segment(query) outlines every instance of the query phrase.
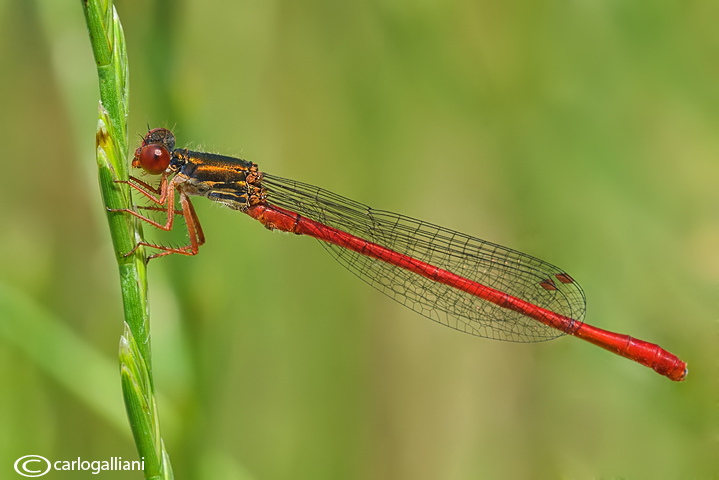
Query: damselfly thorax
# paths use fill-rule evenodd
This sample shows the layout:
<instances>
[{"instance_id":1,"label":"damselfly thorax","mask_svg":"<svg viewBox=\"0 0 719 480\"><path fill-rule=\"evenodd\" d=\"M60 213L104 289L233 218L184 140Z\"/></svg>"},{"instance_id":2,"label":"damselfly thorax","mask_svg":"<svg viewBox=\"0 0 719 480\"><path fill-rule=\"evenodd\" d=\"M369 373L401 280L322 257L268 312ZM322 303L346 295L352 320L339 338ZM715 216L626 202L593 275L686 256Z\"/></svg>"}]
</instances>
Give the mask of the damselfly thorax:
<instances>
[{"instance_id":1,"label":"damselfly thorax","mask_svg":"<svg viewBox=\"0 0 719 480\"><path fill-rule=\"evenodd\" d=\"M262 186L262 174L258 169L257 164L240 159L221 155L201 152L196 152L185 149L177 149L172 152L172 157L169 168L176 172L169 184L183 191L188 195L203 196L236 210L245 211L251 206L261 203L267 197L267 192Z\"/></svg>"}]
</instances>

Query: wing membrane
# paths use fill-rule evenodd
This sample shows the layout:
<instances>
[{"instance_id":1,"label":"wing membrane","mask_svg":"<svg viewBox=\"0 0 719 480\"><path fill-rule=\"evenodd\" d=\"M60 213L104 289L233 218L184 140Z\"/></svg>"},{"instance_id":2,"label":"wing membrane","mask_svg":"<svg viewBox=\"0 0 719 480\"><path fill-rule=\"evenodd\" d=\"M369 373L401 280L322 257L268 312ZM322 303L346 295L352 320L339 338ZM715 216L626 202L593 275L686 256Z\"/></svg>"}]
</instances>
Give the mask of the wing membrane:
<instances>
[{"instance_id":1,"label":"wing membrane","mask_svg":"<svg viewBox=\"0 0 719 480\"><path fill-rule=\"evenodd\" d=\"M323 189L299 182L265 174L262 183L268 193L267 202L292 211L310 219L436 266L582 323L585 313L585 298L581 287L564 271L535 257L489 242L409 217L372 208ZM564 333L516 312L503 308L474 296L390 264L326 242L320 242L327 251L355 275L389 297L422 315L444 325L477 336L516 342L533 342L553 339Z\"/></svg>"}]
</instances>

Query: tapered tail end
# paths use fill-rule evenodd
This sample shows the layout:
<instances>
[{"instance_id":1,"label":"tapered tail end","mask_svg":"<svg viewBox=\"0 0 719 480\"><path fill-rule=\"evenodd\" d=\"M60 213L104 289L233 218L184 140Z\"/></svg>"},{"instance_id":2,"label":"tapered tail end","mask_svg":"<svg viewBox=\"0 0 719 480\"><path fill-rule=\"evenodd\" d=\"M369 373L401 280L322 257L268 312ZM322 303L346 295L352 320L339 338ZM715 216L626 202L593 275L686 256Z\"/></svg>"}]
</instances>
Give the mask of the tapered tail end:
<instances>
[{"instance_id":1,"label":"tapered tail end","mask_svg":"<svg viewBox=\"0 0 719 480\"><path fill-rule=\"evenodd\" d=\"M688 367L685 363L684 366L684 367L678 378L676 378L668 377L671 378L672 380L679 381L685 381L688 374Z\"/></svg>"},{"instance_id":2,"label":"tapered tail end","mask_svg":"<svg viewBox=\"0 0 719 480\"><path fill-rule=\"evenodd\" d=\"M687 364L673 354L654 344L625 335L611 332L586 324L581 324L580 328L571 333L575 336L607 350L646 366L660 374L674 381L684 381L688 373Z\"/></svg>"},{"instance_id":3,"label":"tapered tail end","mask_svg":"<svg viewBox=\"0 0 719 480\"><path fill-rule=\"evenodd\" d=\"M661 351L663 355L660 356L661 361L657 361L652 365L650 365L656 372L674 381L684 381L688 373L688 368L686 363L682 361L677 357L665 351Z\"/></svg>"}]
</instances>

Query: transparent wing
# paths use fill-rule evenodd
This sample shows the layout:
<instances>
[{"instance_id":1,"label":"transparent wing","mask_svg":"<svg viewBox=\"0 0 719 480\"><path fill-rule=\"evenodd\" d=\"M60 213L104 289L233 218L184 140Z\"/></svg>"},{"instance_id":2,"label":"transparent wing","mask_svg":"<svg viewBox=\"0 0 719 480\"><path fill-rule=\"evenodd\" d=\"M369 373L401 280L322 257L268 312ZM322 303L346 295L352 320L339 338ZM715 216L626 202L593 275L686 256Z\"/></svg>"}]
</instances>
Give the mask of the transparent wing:
<instances>
[{"instance_id":1,"label":"transparent wing","mask_svg":"<svg viewBox=\"0 0 719 480\"><path fill-rule=\"evenodd\" d=\"M535 257L473 237L399 214L378 210L311 185L265 174L262 183L267 190L267 202L297 213L310 219L438 267L572 319L581 324L585 313L585 298L582 288L564 271ZM391 298L429 319L458 330L481 337L517 342L533 342L553 339L564 333L512 310L506 309L467 293L387 263L329 243L321 242L325 249L344 266L364 281Z\"/></svg>"}]
</instances>

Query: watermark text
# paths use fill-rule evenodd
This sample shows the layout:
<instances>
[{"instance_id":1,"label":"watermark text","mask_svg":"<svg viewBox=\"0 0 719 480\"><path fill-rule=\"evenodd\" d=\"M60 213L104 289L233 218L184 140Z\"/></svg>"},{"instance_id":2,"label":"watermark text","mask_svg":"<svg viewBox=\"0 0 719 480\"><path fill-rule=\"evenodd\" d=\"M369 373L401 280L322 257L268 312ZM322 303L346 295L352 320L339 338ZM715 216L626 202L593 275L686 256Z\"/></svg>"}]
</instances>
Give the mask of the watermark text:
<instances>
[{"instance_id":1,"label":"watermark text","mask_svg":"<svg viewBox=\"0 0 719 480\"><path fill-rule=\"evenodd\" d=\"M144 457L140 460L130 461L124 460L120 457L111 457L106 460L94 460L96 461L83 460L79 457L73 460L63 460L51 461L44 457L39 455L26 455L17 459L14 465L15 471L19 474L25 477L39 477L47 474L50 470L67 471L91 471L92 474L98 474L104 471L144 471Z\"/></svg>"}]
</instances>

